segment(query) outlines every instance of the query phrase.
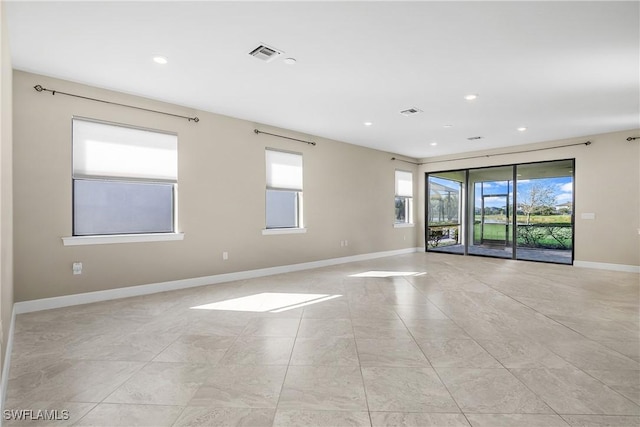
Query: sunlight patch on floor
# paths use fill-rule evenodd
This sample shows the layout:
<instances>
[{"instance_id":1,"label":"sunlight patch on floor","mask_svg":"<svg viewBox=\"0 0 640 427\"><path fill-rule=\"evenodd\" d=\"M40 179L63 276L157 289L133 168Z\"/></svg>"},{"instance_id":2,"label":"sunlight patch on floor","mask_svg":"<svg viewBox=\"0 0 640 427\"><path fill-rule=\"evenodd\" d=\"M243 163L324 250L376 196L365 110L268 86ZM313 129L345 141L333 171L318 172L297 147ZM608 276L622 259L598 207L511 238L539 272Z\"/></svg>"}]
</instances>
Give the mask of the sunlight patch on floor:
<instances>
[{"instance_id":1,"label":"sunlight patch on floor","mask_svg":"<svg viewBox=\"0 0 640 427\"><path fill-rule=\"evenodd\" d=\"M337 298L343 295L316 294L288 293L274 293L266 292L257 294L191 307L191 309L233 311L264 312L268 312L277 313L313 304L315 304Z\"/></svg>"},{"instance_id":2,"label":"sunlight patch on floor","mask_svg":"<svg viewBox=\"0 0 640 427\"><path fill-rule=\"evenodd\" d=\"M426 275L426 272L412 272L390 271L369 271L365 272L351 275L348 277L370 277L379 278L398 277L417 276Z\"/></svg>"}]
</instances>

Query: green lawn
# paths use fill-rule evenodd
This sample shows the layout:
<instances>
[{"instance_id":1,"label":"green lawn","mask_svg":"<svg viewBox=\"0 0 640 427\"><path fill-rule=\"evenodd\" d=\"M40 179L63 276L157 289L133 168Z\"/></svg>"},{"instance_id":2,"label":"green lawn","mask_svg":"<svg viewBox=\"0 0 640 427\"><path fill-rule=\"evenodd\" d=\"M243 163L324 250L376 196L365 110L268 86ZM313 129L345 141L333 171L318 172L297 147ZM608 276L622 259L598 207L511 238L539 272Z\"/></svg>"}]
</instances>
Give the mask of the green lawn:
<instances>
[{"instance_id":1,"label":"green lawn","mask_svg":"<svg viewBox=\"0 0 640 427\"><path fill-rule=\"evenodd\" d=\"M548 216L531 216L530 221L531 224L557 224L564 227L555 227L551 228L543 227L535 227L531 229L522 227L518 232L518 237L517 242L518 246L545 248L557 248L566 249L572 246L570 225L571 221L571 215L550 215ZM490 223L484 223L484 240L504 241L511 242L512 232L511 227L503 223ZM480 216L476 216L476 224L474 224L474 242L478 245L481 241L481 231ZM505 221L506 217L498 215L486 215L484 220L491 221ZM526 221L526 216L518 215L517 220L518 224L524 224ZM555 236L560 238L561 243L553 237L547 234L552 230ZM536 236L534 240L531 239L532 233Z\"/></svg>"},{"instance_id":2,"label":"green lawn","mask_svg":"<svg viewBox=\"0 0 640 427\"><path fill-rule=\"evenodd\" d=\"M503 224L484 223L484 240L511 241L511 228ZM542 237L537 238L535 244L528 244L520 235L520 229L517 242L518 246L529 246L545 248L563 248L558 241L551 236L545 234L546 227L536 227L535 232L542 233ZM565 230L563 234L566 238L562 240L565 248L570 248L572 244L570 236L570 228L561 227ZM474 243L481 243L481 224L474 224ZM552 222L542 221L533 222L532 220L532 224L541 224L550 223ZM568 224L565 222L555 222L553 223L562 224ZM555 226L553 230L559 230ZM507 240L507 233L509 233Z\"/></svg>"},{"instance_id":3,"label":"green lawn","mask_svg":"<svg viewBox=\"0 0 640 427\"><path fill-rule=\"evenodd\" d=\"M571 223L571 215L532 215L530 218L530 223L534 224L537 223ZM503 215L485 215L485 221L490 220L494 220L505 221L506 217ZM526 215L518 215L517 219L517 223L526 223ZM480 215L476 215L475 218L476 221L480 221L481 217Z\"/></svg>"},{"instance_id":4,"label":"green lawn","mask_svg":"<svg viewBox=\"0 0 640 427\"><path fill-rule=\"evenodd\" d=\"M506 237L508 227L504 224L494 224L490 223L488 224L484 224L484 240L499 240L504 241ZM474 229L474 241L480 242L481 236L481 224L475 224Z\"/></svg>"}]
</instances>

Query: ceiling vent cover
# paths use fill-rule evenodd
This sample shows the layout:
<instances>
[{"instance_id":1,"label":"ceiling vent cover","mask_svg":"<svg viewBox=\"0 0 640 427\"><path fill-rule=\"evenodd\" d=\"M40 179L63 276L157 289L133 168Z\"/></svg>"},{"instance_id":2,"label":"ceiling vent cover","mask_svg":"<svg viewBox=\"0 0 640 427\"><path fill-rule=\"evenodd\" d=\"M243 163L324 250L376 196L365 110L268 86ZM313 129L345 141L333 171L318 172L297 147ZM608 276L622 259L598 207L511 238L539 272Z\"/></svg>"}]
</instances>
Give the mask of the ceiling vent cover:
<instances>
[{"instance_id":1,"label":"ceiling vent cover","mask_svg":"<svg viewBox=\"0 0 640 427\"><path fill-rule=\"evenodd\" d=\"M260 44L260 45L248 53L255 58L268 62L273 60L279 56L284 52L272 47L268 46L264 44Z\"/></svg>"},{"instance_id":2,"label":"ceiling vent cover","mask_svg":"<svg viewBox=\"0 0 640 427\"><path fill-rule=\"evenodd\" d=\"M480 136L476 136L472 137L466 138L471 141L476 140L482 139L484 137Z\"/></svg>"},{"instance_id":3,"label":"ceiling vent cover","mask_svg":"<svg viewBox=\"0 0 640 427\"><path fill-rule=\"evenodd\" d=\"M410 116L421 113L423 111L417 108L413 107L411 108L410 108L400 111L400 115L401 114L405 116Z\"/></svg>"}]
</instances>

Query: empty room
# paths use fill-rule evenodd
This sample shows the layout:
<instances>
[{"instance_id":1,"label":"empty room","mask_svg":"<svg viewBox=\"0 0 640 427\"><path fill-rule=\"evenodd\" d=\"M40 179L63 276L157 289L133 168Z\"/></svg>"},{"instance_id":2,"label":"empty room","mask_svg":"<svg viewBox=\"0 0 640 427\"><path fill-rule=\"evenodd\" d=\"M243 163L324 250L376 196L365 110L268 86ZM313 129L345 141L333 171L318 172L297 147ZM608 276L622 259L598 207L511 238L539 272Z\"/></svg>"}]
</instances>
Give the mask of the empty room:
<instances>
[{"instance_id":1,"label":"empty room","mask_svg":"<svg viewBox=\"0 0 640 427\"><path fill-rule=\"evenodd\" d=\"M1 426L476 426L640 426L640 1L497 2L373 1L1 1L0 221Z\"/></svg>"}]
</instances>

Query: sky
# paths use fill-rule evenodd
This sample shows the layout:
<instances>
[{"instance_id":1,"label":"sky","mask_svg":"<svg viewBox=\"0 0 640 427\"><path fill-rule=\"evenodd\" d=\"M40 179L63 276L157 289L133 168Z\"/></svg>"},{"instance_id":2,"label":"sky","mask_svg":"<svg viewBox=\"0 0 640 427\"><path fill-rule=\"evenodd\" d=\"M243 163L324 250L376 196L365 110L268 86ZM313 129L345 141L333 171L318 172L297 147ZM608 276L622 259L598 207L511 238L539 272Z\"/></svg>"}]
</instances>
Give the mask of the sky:
<instances>
[{"instance_id":1,"label":"sky","mask_svg":"<svg viewBox=\"0 0 640 427\"><path fill-rule=\"evenodd\" d=\"M572 201L572 177L560 177L558 178L545 178L526 180L518 180L517 184L519 193L527 191L531 186L535 182L545 186L550 186L554 191L557 205ZM512 198L513 192L512 184L508 186L507 181L498 181L496 182L485 182L483 186L485 195L490 194L509 194ZM504 198L485 198L485 207L504 207ZM480 194L476 194L476 203L479 207L481 203Z\"/></svg>"},{"instance_id":2,"label":"sky","mask_svg":"<svg viewBox=\"0 0 640 427\"><path fill-rule=\"evenodd\" d=\"M557 205L572 201L572 193L573 185L571 176L565 176L565 177L545 178L526 180L518 180L517 184L519 192L523 191L527 191L534 182L550 186L554 189ZM507 181L495 181L493 182L485 182L483 186L485 195L490 194L508 194L512 197L513 188L512 181L509 186ZM485 198L485 207L504 207L504 198L497 198ZM459 188L459 183L435 177L430 177L431 181L448 187ZM481 199L479 191L476 195L476 206L481 207ZM480 184L476 184L478 189Z\"/></svg>"}]
</instances>

